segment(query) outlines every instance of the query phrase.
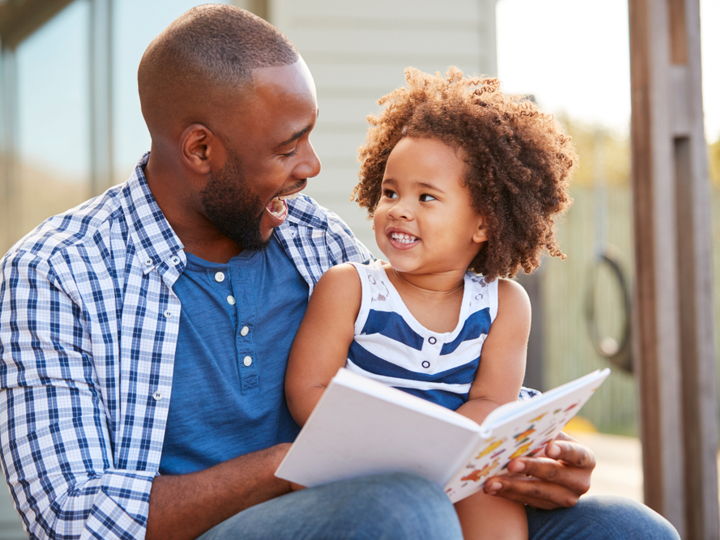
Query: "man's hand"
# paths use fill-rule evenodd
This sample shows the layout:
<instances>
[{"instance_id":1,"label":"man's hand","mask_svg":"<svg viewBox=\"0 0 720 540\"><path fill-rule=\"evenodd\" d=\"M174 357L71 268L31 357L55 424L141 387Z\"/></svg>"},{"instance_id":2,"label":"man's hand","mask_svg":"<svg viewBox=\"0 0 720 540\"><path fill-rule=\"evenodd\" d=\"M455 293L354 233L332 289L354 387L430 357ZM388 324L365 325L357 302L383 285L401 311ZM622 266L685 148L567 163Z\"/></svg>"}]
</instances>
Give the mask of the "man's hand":
<instances>
[{"instance_id":1,"label":"man's hand","mask_svg":"<svg viewBox=\"0 0 720 540\"><path fill-rule=\"evenodd\" d=\"M561 432L555 440L547 445L544 457L518 458L508 464L509 475L490 478L486 483L484 489L486 493L526 504L539 509L552 509L574 506L581 495L587 492L590 487L590 478L596 463L594 455L590 449L575 439Z\"/></svg>"}]
</instances>

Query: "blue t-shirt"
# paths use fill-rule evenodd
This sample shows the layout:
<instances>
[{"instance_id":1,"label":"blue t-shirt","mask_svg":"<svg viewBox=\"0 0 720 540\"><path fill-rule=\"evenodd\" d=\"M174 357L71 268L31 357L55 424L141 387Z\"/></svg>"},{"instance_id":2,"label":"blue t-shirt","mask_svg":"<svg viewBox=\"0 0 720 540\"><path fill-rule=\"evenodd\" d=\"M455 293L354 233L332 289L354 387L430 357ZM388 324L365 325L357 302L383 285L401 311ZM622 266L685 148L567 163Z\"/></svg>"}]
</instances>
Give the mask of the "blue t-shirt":
<instances>
[{"instance_id":1,"label":"blue t-shirt","mask_svg":"<svg viewBox=\"0 0 720 540\"><path fill-rule=\"evenodd\" d=\"M173 288L182 303L182 310L167 425L160 466L160 474L183 474L205 469L220 462L283 442L293 441L299 430L288 410L284 395L284 378L291 345L307 307L309 287L274 237L265 250L243 252L225 264L208 262L188 253L187 267Z\"/></svg>"}]
</instances>

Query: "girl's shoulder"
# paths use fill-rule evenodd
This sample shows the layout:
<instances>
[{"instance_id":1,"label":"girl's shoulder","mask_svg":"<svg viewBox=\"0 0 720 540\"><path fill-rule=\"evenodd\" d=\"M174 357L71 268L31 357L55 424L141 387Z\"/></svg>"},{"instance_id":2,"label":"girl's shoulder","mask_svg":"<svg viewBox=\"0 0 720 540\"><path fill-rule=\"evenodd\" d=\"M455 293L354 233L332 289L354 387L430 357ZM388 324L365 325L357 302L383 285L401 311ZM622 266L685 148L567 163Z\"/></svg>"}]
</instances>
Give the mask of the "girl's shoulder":
<instances>
[{"instance_id":1,"label":"girl's shoulder","mask_svg":"<svg viewBox=\"0 0 720 540\"><path fill-rule=\"evenodd\" d=\"M330 294L343 296L349 298L354 295L359 297L365 287L371 292L378 287L388 290L385 282L387 278L384 266L389 264L379 260L374 260L365 263L349 262L342 263L332 267L325 272L319 281L313 294L319 293L324 296Z\"/></svg>"},{"instance_id":2,"label":"girl's shoulder","mask_svg":"<svg viewBox=\"0 0 720 540\"><path fill-rule=\"evenodd\" d=\"M487 281L483 275L468 271L466 274L466 283L469 283L471 287L481 290L486 289L489 293L493 293L498 296L521 296L528 297L525 290L516 280L505 278L497 278L491 281Z\"/></svg>"},{"instance_id":3,"label":"girl's shoulder","mask_svg":"<svg viewBox=\"0 0 720 540\"><path fill-rule=\"evenodd\" d=\"M352 278L358 275L356 268L355 270L356 265L360 265L360 263L350 262L344 262L331 267L322 275L321 280L329 281L345 280Z\"/></svg>"},{"instance_id":4,"label":"girl's shoulder","mask_svg":"<svg viewBox=\"0 0 720 540\"><path fill-rule=\"evenodd\" d=\"M497 278L497 291L498 301L500 309L513 310L530 311L530 299L525 289L515 280L503 278Z\"/></svg>"},{"instance_id":5,"label":"girl's shoulder","mask_svg":"<svg viewBox=\"0 0 720 540\"><path fill-rule=\"evenodd\" d=\"M389 264L378 259L373 260L361 263L355 262L348 262L340 264L328 270L328 273L332 271L333 276L343 275L348 280L352 275L356 280L359 279L362 283L369 279L370 283L374 283L379 279L386 277L386 271L391 268Z\"/></svg>"},{"instance_id":6,"label":"girl's shoulder","mask_svg":"<svg viewBox=\"0 0 720 540\"><path fill-rule=\"evenodd\" d=\"M347 262L336 265L330 268L322 275L313 292L313 296L319 293L322 296L330 294L336 295L351 294L354 290L359 291L361 286L359 273L354 267L356 263Z\"/></svg>"}]
</instances>

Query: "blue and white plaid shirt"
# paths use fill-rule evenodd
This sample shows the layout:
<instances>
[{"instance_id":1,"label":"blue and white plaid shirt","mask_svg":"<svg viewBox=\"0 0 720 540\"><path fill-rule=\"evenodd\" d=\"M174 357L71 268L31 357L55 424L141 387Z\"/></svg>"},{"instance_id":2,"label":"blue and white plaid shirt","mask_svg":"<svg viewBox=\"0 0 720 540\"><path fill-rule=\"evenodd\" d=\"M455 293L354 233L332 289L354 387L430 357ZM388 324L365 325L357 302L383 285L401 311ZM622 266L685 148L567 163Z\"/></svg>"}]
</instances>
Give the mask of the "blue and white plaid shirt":
<instances>
[{"instance_id":1,"label":"blue and white plaid shirt","mask_svg":"<svg viewBox=\"0 0 720 540\"><path fill-rule=\"evenodd\" d=\"M60 538L142 539L145 535L151 484L158 472L170 399L181 306L172 288L187 263L182 243L164 217L149 188L143 172L149 154L142 158L129 181L76 208L46 221L15 245L0 262L0 436L2 465L16 505L32 538ZM343 261L366 261L371 255L337 216L323 209L310 199L302 196L289 202L289 218L274 233L311 288L328 268Z\"/></svg>"}]
</instances>

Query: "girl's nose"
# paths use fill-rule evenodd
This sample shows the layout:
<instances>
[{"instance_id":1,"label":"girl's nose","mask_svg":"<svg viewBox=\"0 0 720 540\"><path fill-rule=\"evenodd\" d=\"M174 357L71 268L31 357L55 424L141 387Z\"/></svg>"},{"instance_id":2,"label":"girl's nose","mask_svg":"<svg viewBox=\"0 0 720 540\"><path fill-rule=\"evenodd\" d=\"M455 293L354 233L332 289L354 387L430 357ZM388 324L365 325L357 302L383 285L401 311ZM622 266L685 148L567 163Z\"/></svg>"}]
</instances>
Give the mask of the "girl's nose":
<instances>
[{"instance_id":1,"label":"girl's nose","mask_svg":"<svg viewBox=\"0 0 720 540\"><path fill-rule=\"evenodd\" d=\"M388 212L389 217L393 219L400 220L413 220L413 215L412 210L408 204L406 199L398 199L391 207Z\"/></svg>"}]
</instances>

